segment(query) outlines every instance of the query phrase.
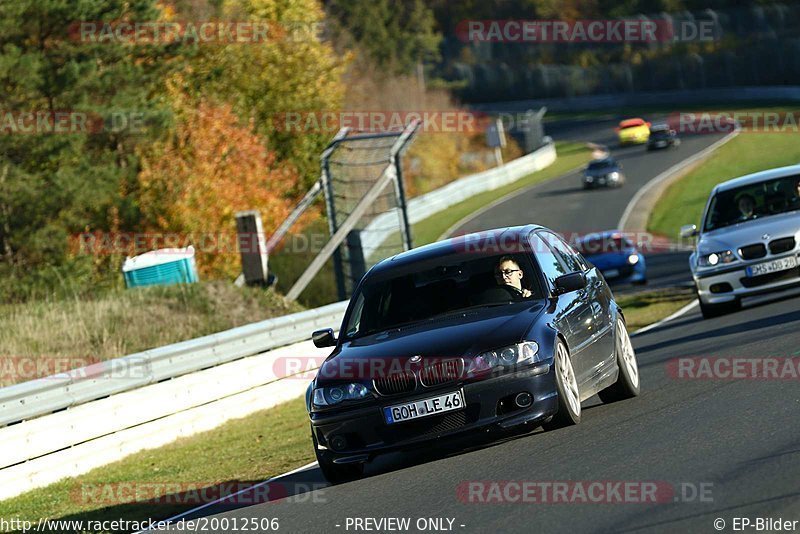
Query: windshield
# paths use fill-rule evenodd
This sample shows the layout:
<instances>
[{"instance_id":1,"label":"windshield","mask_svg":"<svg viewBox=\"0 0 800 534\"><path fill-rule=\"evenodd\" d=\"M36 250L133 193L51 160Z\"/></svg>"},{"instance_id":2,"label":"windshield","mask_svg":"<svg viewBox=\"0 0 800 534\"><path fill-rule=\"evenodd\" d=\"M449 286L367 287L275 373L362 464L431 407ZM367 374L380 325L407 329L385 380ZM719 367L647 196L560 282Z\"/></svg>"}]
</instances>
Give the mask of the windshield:
<instances>
[{"instance_id":1,"label":"windshield","mask_svg":"<svg viewBox=\"0 0 800 534\"><path fill-rule=\"evenodd\" d=\"M800 209L800 176L791 176L744 186L719 192L711 199L704 226L704 231L709 231L754 219L761 218Z\"/></svg>"},{"instance_id":2,"label":"windshield","mask_svg":"<svg viewBox=\"0 0 800 534\"><path fill-rule=\"evenodd\" d=\"M525 300L543 298L538 282L539 276L538 269L525 253L505 255L478 256L474 252L438 258L369 277L354 297L352 311L345 330L345 336L351 339L428 320L464 310L506 305ZM506 286L507 281L518 280L519 288ZM504 276L497 271L505 271Z\"/></svg>"},{"instance_id":3,"label":"windshield","mask_svg":"<svg viewBox=\"0 0 800 534\"><path fill-rule=\"evenodd\" d=\"M604 237L598 237L588 238L576 244L575 248L585 257L589 257L606 253L619 252L628 249L633 248L633 244L626 238L618 236L608 236Z\"/></svg>"},{"instance_id":4,"label":"windshield","mask_svg":"<svg viewBox=\"0 0 800 534\"><path fill-rule=\"evenodd\" d=\"M600 160L596 161L589 162L588 169L590 170L594 170L607 168L615 166L616 162L613 160Z\"/></svg>"}]
</instances>

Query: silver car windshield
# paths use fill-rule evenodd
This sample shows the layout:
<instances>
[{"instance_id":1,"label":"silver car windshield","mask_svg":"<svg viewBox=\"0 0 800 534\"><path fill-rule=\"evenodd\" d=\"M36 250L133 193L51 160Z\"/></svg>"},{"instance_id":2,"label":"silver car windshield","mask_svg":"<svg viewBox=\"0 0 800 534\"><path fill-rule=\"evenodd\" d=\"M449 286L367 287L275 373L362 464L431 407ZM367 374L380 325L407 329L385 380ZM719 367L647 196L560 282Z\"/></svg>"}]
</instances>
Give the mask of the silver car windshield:
<instances>
[{"instance_id":1,"label":"silver car windshield","mask_svg":"<svg viewBox=\"0 0 800 534\"><path fill-rule=\"evenodd\" d=\"M759 218L766 217L800 209L800 176L792 176L757 183L719 192L713 198L710 204L704 225L704 231L709 231Z\"/></svg>"}]
</instances>

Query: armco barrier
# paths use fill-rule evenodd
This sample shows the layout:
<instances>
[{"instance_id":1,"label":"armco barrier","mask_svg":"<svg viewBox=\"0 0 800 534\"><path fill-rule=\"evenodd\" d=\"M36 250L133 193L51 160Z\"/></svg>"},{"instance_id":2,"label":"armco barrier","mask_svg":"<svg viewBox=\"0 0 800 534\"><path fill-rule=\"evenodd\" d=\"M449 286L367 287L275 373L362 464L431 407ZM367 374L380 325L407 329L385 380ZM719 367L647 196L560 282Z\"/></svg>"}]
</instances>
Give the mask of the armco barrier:
<instances>
[{"instance_id":1,"label":"armco barrier","mask_svg":"<svg viewBox=\"0 0 800 534\"><path fill-rule=\"evenodd\" d=\"M280 363L283 358L298 358L304 361L320 361L330 353L331 348L317 349L309 340L299 343L114 395L16 424L0 428L0 500L10 498L35 488L42 487L67 477L76 476L143 450L165 445L177 439L212 429L232 419L243 417L301 396L311 380L307 374L285 376L286 365ZM270 428L263 428L264 435L269 439Z\"/></svg>"},{"instance_id":2,"label":"armco barrier","mask_svg":"<svg viewBox=\"0 0 800 534\"><path fill-rule=\"evenodd\" d=\"M309 339L313 330L325 327L337 329L346 308L347 302L341 302L318 308L255 323L207 336L153 349L68 372L15 385L0 389L0 425L22 421L104 397L138 388L164 380Z\"/></svg>"}]
</instances>

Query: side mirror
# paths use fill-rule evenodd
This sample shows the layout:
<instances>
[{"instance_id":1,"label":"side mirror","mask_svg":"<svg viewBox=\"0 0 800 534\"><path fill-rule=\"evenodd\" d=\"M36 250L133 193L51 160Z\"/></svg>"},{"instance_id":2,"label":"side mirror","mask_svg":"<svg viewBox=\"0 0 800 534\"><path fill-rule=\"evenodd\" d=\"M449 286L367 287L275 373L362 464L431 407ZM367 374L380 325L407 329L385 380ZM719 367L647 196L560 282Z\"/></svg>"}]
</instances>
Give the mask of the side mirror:
<instances>
[{"instance_id":1,"label":"side mirror","mask_svg":"<svg viewBox=\"0 0 800 534\"><path fill-rule=\"evenodd\" d=\"M556 278L555 283L555 291L556 295L560 295L583 289L586 287L587 280L585 274L581 272L573 272Z\"/></svg>"},{"instance_id":2,"label":"side mirror","mask_svg":"<svg viewBox=\"0 0 800 534\"><path fill-rule=\"evenodd\" d=\"M697 226L693 224L688 224L690 225L685 225L681 227L680 232L680 236L683 238L690 238L696 236L698 233Z\"/></svg>"},{"instance_id":3,"label":"side mirror","mask_svg":"<svg viewBox=\"0 0 800 534\"><path fill-rule=\"evenodd\" d=\"M312 336L312 340L315 346L319 348L331 347L336 345L336 340L333 329L328 328L313 332Z\"/></svg>"}]
</instances>

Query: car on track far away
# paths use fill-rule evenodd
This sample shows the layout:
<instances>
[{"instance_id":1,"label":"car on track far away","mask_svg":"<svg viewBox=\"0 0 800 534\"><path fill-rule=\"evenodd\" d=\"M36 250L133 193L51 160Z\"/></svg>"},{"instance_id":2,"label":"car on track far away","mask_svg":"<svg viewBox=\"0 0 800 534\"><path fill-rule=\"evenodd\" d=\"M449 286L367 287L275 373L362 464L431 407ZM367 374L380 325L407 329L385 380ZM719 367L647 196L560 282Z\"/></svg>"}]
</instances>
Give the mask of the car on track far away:
<instances>
[{"instance_id":1,"label":"car on track far away","mask_svg":"<svg viewBox=\"0 0 800 534\"><path fill-rule=\"evenodd\" d=\"M695 249L689 260L703 316L707 318L737 310L741 307L741 298L773 291L800 284L800 269L798 259L800 235L800 164L760 172L728 181L716 186L711 193L704 212L700 230L694 224L681 227L681 235L686 238L699 235Z\"/></svg>"},{"instance_id":2,"label":"car on track far away","mask_svg":"<svg viewBox=\"0 0 800 534\"><path fill-rule=\"evenodd\" d=\"M666 124L658 124L650 126L650 134L647 143L647 149L652 150L666 148L677 148L680 144L680 140L677 135L676 131Z\"/></svg>"},{"instance_id":3,"label":"car on track far away","mask_svg":"<svg viewBox=\"0 0 800 534\"><path fill-rule=\"evenodd\" d=\"M588 261L600 270L609 284L647 284L646 262L644 256L630 239L616 229L610 231L588 234L576 241L575 247L584 257Z\"/></svg>"},{"instance_id":4,"label":"car on track far away","mask_svg":"<svg viewBox=\"0 0 800 534\"><path fill-rule=\"evenodd\" d=\"M609 156L599 159L592 160L583 171L582 183L583 189L589 189L599 187L620 187L625 184L626 178L622 170L622 165L616 161L614 157Z\"/></svg>"},{"instance_id":5,"label":"car on track far away","mask_svg":"<svg viewBox=\"0 0 800 534\"><path fill-rule=\"evenodd\" d=\"M617 132L619 144L623 146L631 144L642 144L647 143L650 133L650 123L641 118L633 118L621 121L615 131Z\"/></svg>"},{"instance_id":6,"label":"car on track far away","mask_svg":"<svg viewBox=\"0 0 800 534\"><path fill-rule=\"evenodd\" d=\"M470 234L414 249L378 262L361 280L350 301L337 339L332 328L313 332L315 346L335 348L322 365L306 394L314 449L323 475L334 483L362 476L364 465L381 453L418 447L435 440L484 434L481 430L565 426L580 422L582 402L597 393L605 403L635 396L640 392L638 367L622 313L600 272L552 231L531 225Z\"/></svg>"}]
</instances>

